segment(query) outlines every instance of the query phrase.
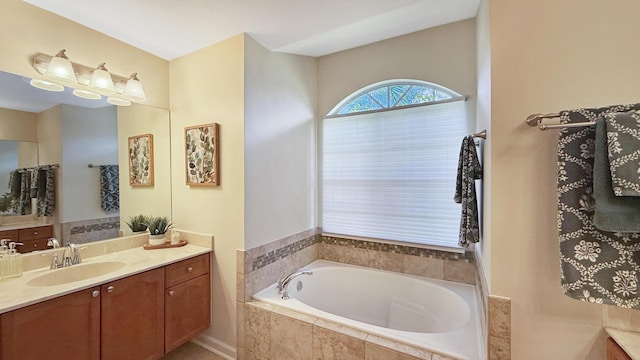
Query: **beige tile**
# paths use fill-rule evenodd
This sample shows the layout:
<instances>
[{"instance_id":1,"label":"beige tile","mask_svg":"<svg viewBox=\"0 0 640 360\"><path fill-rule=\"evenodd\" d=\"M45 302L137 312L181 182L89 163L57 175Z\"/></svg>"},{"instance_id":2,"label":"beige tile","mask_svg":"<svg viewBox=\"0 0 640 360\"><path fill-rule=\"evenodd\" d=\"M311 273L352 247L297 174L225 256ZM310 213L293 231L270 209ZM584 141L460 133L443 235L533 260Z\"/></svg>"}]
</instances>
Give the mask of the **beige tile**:
<instances>
[{"instance_id":1,"label":"beige tile","mask_svg":"<svg viewBox=\"0 0 640 360\"><path fill-rule=\"evenodd\" d=\"M254 272L244 274L244 300L245 302L251 300L252 294L254 293L253 289L254 277Z\"/></svg>"},{"instance_id":2,"label":"beige tile","mask_svg":"<svg viewBox=\"0 0 640 360\"><path fill-rule=\"evenodd\" d=\"M245 289L246 291L245 282L245 274L241 273L237 272L239 273L236 273L236 300L243 302L245 301Z\"/></svg>"},{"instance_id":3,"label":"beige tile","mask_svg":"<svg viewBox=\"0 0 640 360\"><path fill-rule=\"evenodd\" d=\"M423 257L411 255L404 255L404 273L438 279L444 279L444 260L430 257Z\"/></svg>"},{"instance_id":4,"label":"beige tile","mask_svg":"<svg viewBox=\"0 0 640 360\"><path fill-rule=\"evenodd\" d=\"M368 267L379 269L396 272L404 273L404 255L396 253L386 252L374 250L367 250L368 256Z\"/></svg>"},{"instance_id":5,"label":"beige tile","mask_svg":"<svg viewBox=\"0 0 640 360\"><path fill-rule=\"evenodd\" d=\"M238 347L236 349L236 360L247 360L247 357L246 357L244 348Z\"/></svg>"},{"instance_id":6,"label":"beige tile","mask_svg":"<svg viewBox=\"0 0 640 360\"><path fill-rule=\"evenodd\" d=\"M304 322L279 314L273 313L271 316L271 350L270 355L271 359L312 360L312 324Z\"/></svg>"},{"instance_id":7,"label":"beige tile","mask_svg":"<svg viewBox=\"0 0 640 360\"><path fill-rule=\"evenodd\" d=\"M492 336L504 339L511 339L511 304L510 299L496 296L490 296L488 301L489 305L489 312L488 316L489 328L489 335Z\"/></svg>"},{"instance_id":8,"label":"beige tile","mask_svg":"<svg viewBox=\"0 0 640 360\"><path fill-rule=\"evenodd\" d=\"M317 320L313 327L313 360L360 360L364 359L365 351L365 341L367 334L338 324L322 320Z\"/></svg>"},{"instance_id":9,"label":"beige tile","mask_svg":"<svg viewBox=\"0 0 640 360\"><path fill-rule=\"evenodd\" d=\"M280 275L280 268L281 262L277 261L252 272L252 287L254 292L257 292L276 282Z\"/></svg>"},{"instance_id":10,"label":"beige tile","mask_svg":"<svg viewBox=\"0 0 640 360\"><path fill-rule=\"evenodd\" d=\"M245 306L245 351L250 351L255 358L268 358L271 350L271 316L270 312L247 303Z\"/></svg>"},{"instance_id":11,"label":"beige tile","mask_svg":"<svg viewBox=\"0 0 640 360\"><path fill-rule=\"evenodd\" d=\"M161 359L166 360L182 360L186 359L193 360L223 360L225 359L203 348L198 345L191 342L188 342L173 350L167 354Z\"/></svg>"},{"instance_id":12,"label":"beige tile","mask_svg":"<svg viewBox=\"0 0 640 360\"><path fill-rule=\"evenodd\" d=\"M237 249L236 252L236 271L239 273L245 274L247 272L245 268L245 258L246 252L243 250Z\"/></svg>"},{"instance_id":13,"label":"beige tile","mask_svg":"<svg viewBox=\"0 0 640 360\"><path fill-rule=\"evenodd\" d=\"M430 360L431 356L430 353L428 357L420 358L409 355L374 344L367 342L365 350L365 360Z\"/></svg>"},{"instance_id":14,"label":"beige tile","mask_svg":"<svg viewBox=\"0 0 640 360\"><path fill-rule=\"evenodd\" d=\"M237 302L236 305L236 346L239 348L245 348L245 307L243 302Z\"/></svg>"},{"instance_id":15,"label":"beige tile","mask_svg":"<svg viewBox=\"0 0 640 360\"><path fill-rule=\"evenodd\" d=\"M369 345L375 345L389 351L395 352L402 355L407 357L401 357L398 359L431 359L432 353L428 350L411 346L393 341L386 338L381 337L373 335L369 335L366 340L367 342L367 356L369 356ZM368 357L365 359L369 359Z\"/></svg>"},{"instance_id":16,"label":"beige tile","mask_svg":"<svg viewBox=\"0 0 640 360\"><path fill-rule=\"evenodd\" d=\"M510 345L510 341L506 339L503 339L491 336L489 338L489 360L511 360Z\"/></svg>"},{"instance_id":17,"label":"beige tile","mask_svg":"<svg viewBox=\"0 0 640 360\"><path fill-rule=\"evenodd\" d=\"M460 260L444 260L444 280L459 282L474 285L476 281L475 266L473 262L467 262Z\"/></svg>"},{"instance_id":18,"label":"beige tile","mask_svg":"<svg viewBox=\"0 0 640 360\"><path fill-rule=\"evenodd\" d=\"M369 258L368 250L359 248L329 244L322 244L321 250L319 252L319 258L332 261L362 266L368 266Z\"/></svg>"}]
</instances>

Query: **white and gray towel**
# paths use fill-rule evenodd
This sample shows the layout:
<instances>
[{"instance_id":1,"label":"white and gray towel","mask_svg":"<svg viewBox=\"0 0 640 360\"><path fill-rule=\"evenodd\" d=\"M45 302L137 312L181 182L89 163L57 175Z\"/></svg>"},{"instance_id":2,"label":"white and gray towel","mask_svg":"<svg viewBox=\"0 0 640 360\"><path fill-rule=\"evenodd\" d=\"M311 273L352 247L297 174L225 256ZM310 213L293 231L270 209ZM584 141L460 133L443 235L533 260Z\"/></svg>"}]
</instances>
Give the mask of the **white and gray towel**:
<instances>
[{"instance_id":1,"label":"white and gray towel","mask_svg":"<svg viewBox=\"0 0 640 360\"><path fill-rule=\"evenodd\" d=\"M463 247L467 247L472 243L478 243L480 235L477 196L475 186L475 179L482 179L482 168L479 162L476 151L474 138L470 135L465 137L462 142L460 152L458 164L456 187L456 191L454 197L454 201L461 204L462 211L461 218L459 238L459 245Z\"/></svg>"}]
</instances>

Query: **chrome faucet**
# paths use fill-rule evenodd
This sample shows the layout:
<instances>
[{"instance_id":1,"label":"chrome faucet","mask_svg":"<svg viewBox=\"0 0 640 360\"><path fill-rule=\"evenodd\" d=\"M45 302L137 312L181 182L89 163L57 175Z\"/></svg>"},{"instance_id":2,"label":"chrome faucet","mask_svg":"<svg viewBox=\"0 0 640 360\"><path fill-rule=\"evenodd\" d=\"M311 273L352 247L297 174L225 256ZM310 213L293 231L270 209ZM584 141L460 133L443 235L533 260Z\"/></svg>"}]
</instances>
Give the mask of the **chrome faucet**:
<instances>
[{"instance_id":1,"label":"chrome faucet","mask_svg":"<svg viewBox=\"0 0 640 360\"><path fill-rule=\"evenodd\" d=\"M66 245L63 254L62 267L66 267L82 263L81 256L80 258L79 250L76 245L71 243ZM67 251L67 249L69 253L70 254L66 255Z\"/></svg>"},{"instance_id":2,"label":"chrome faucet","mask_svg":"<svg viewBox=\"0 0 640 360\"><path fill-rule=\"evenodd\" d=\"M290 274L278 280L278 292L283 300L287 300L289 298L288 293L288 286L291 281L292 280L297 277L301 275L313 275L312 271L308 270L301 270L303 271L298 271Z\"/></svg>"},{"instance_id":3,"label":"chrome faucet","mask_svg":"<svg viewBox=\"0 0 640 360\"><path fill-rule=\"evenodd\" d=\"M57 239L53 238L49 238L48 243L47 241L47 246L50 246L54 248L59 248L61 247L60 243Z\"/></svg>"}]
</instances>

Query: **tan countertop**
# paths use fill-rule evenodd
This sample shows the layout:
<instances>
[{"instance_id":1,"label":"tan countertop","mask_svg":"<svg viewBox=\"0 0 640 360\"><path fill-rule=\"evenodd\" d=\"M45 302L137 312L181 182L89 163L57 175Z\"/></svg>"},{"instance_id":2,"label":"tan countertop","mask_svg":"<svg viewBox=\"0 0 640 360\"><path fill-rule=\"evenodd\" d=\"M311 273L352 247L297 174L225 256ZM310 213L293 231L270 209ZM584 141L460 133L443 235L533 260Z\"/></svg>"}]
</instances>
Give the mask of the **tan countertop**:
<instances>
[{"instance_id":1,"label":"tan countertop","mask_svg":"<svg viewBox=\"0 0 640 360\"><path fill-rule=\"evenodd\" d=\"M606 332L612 337L615 341L633 360L640 360L640 332L631 331L615 329L609 327L605 327Z\"/></svg>"},{"instance_id":2,"label":"tan countertop","mask_svg":"<svg viewBox=\"0 0 640 360\"><path fill-rule=\"evenodd\" d=\"M10 224L0 224L0 231L3 231L16 230L29 228L52 225L48 223L44 223L37 221L32 221L34 222L29 222Z\"/></svg>"},{"instance_id":3,"label":"tan countertop","mask_svg":"<svg viewBox=\"0 0 640 360\"><path fill-rule=\"evenodd\" d=\"M30 263L48 263L52 252L61 252L62 248L30 255L30 259L24 254L25 266L25 271L21 277L0 281L0 314L12 310L102 284L173 263L199 255L212 252L213 245L207 247L207 242L194 241L197 245L190 243L181 247L147 250L138 245L130 246L124 243L128 240L123 238L110 241L105 241L90 245L88 252L100 252L104 249L112 249L96 256L83 257L83 264L110 261L125 262L123 267L107 274L69 283L51 286L31 286L26 284L31 280L43 274L60 270L51 270L47 267L41 267L29 271ZM130 237L130 242L135 240L139 245L141 236L136 237Z\"/></svg>"}]
</instances>

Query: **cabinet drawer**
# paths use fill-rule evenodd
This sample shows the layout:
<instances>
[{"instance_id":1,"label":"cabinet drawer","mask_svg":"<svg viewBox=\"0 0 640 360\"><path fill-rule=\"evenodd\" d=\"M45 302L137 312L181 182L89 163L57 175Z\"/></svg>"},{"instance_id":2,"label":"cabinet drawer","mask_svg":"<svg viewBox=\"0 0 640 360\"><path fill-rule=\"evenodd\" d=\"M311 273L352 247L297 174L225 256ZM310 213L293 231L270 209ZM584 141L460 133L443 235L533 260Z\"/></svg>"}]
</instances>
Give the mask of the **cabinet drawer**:
<instances>
[{"instance_id":1,"label":"cabinet drawer","mask_svg":"<svg viewBox=\"0 0 640 360\"><path fill-rule=\"evenodd\" d=\"M19 253L26 253L39 250L45 250L50 248L47 245L48 241L48 237L43 239L29 240L20 242L24 245L20 245L16 247Z\"/></svg>"},{"instance_id":2,"label":"cabinet drawer","mask_svg":"<svg viewBox=\"0 0 640 360\"><path fill-rule=\"evenodd\" d=\"M165 287L167 288L188 280L195 278L195 277L209 273L209 254L205 254L199 256L166 266L165 269Z\"/></svg>"},{"instance_id":3,"label":"cabinet drawer","mask_svg":"<svg viewBox=\"0 0 640 360\"><path fill-rule=\"evenodd\" d=\"M19 233L18 235L18 230L3 230L5 231L0 231L0 239L8 239L12 241L18 241Z\"/></svg>"},{"instance_id":4,"label":"cabinet drawer","mask_svg":"<svg viewBox=\"0 0 640 360\"><path fill-rule=\"evenodd\" d=\"M52 226L48 225L48 226L35 227L31 228L21 229L19 231L19 237L20 241L26 241L36 239L40 239L45 238L47 239L53 236Z\"/></svg>"}]
</instances>

